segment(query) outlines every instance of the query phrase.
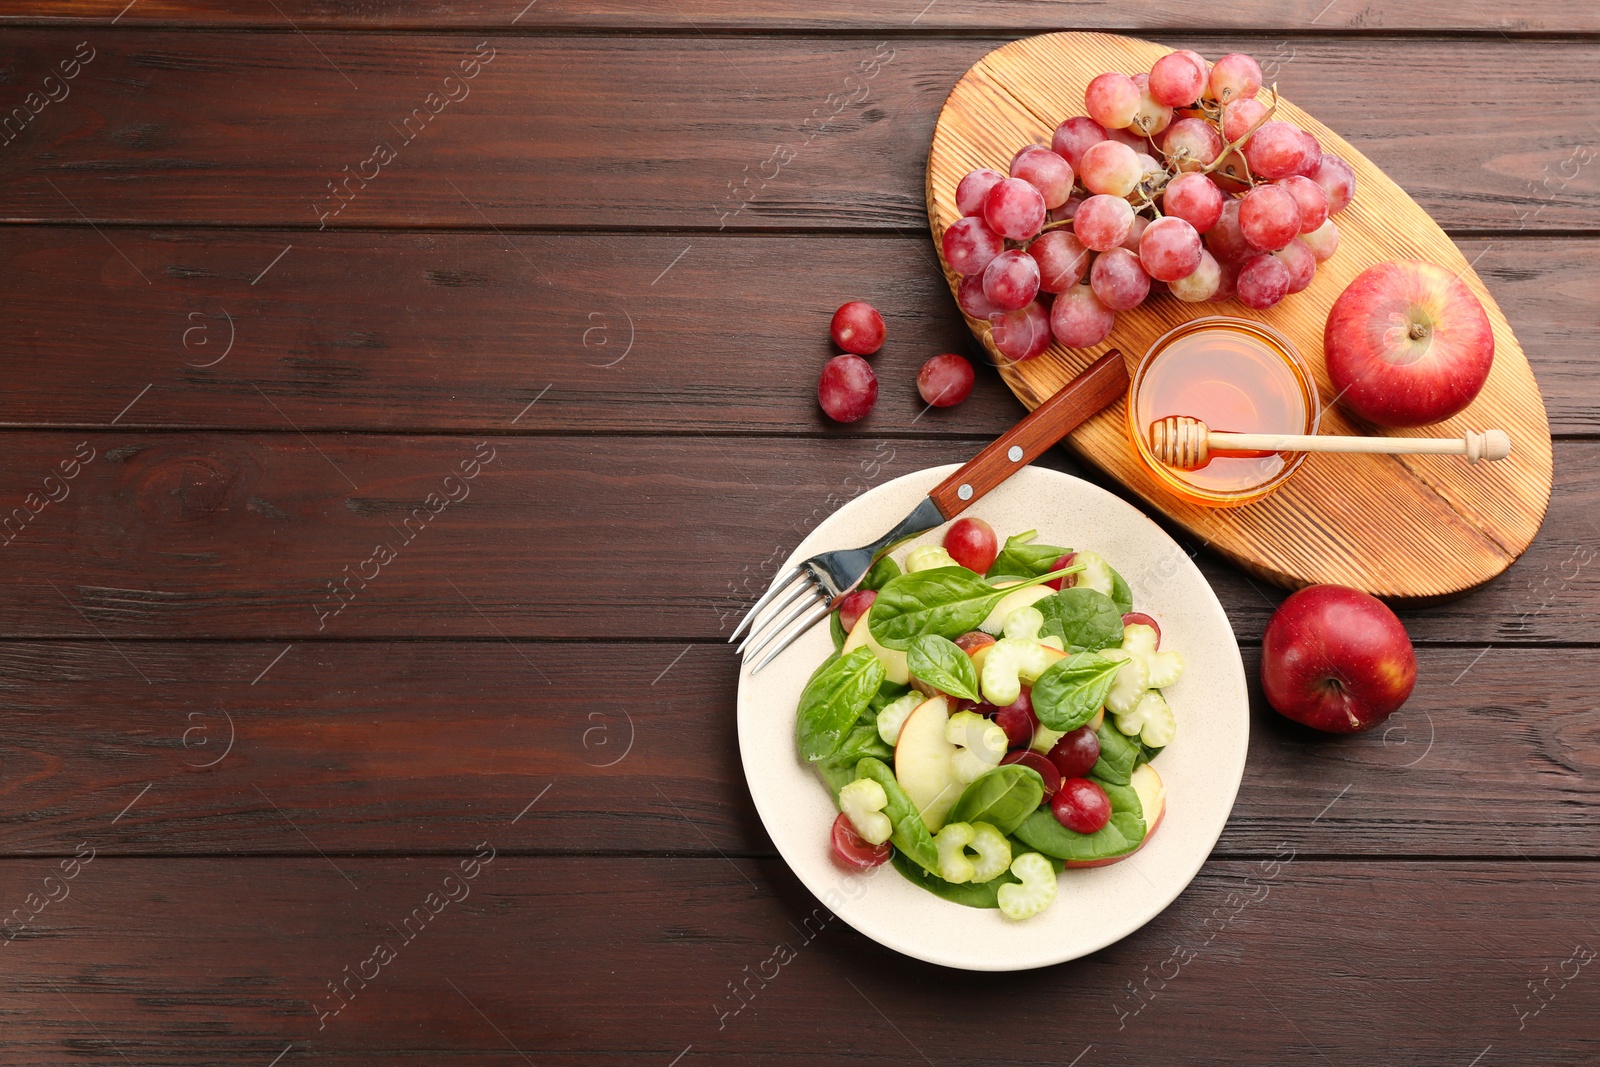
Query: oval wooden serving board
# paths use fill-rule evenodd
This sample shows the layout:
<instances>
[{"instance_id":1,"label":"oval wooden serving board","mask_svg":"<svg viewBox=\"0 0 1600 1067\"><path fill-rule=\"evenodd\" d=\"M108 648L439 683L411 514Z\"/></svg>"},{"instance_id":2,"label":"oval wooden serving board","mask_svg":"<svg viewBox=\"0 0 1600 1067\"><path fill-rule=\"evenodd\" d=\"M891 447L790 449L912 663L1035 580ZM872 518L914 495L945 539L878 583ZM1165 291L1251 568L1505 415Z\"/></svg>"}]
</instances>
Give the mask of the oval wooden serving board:
<instances>
[{"instance_id":1,"label":"oval wooden serving board","mask_svg":"<svg viewBox=\"0 0 1600 1067\"><path fill-rule=\"evenodd\" d=\"M1482 584L1505 570L1532 542L1545 512L1552 486L1552 449L1544 406L1530 367L1498 306L1452 241L1401 188L1333 131L1284 99L1277 115L1315 133L1324 148L1348 161L1357 173L1357 198L1336 217L1342 243L1308 289L1261 313L1237 303L1185 304L1168 295L1154 296L1137 310L1120 313L1110 339L1094 349L1070 350L1054 345L1037 359L1014 364L994 350L988 323L968 317L969 326L989 350L1010 387L1030 410L1105 351L1120 347L1132 368L1157 337L1191 318L1219 314L1262 320L1286 334L1315 373L1325 408L1321 432L1335 434L1386 432L1457 437L1467 429L1504 428L1514 449L1507 461L1470 465L1456 457L1311 455L1294 478L1264 500L1230 510L1200 508L1169 494L1145 471L1124 431L1124 400L1072 433L1069 445L1208 545L1251 572L1284 586L1332 582L1399 599L1443 598ZM1422 259L1456 271L1483 303L1493 327L1497 352L1483 392L1462 414L1444 423L1409 431L1382 431L1356 424L1328 402L1333 396L1323 361L1323 328L1333 300L1362 269L1388 259ZM985 165L1004 172L1013 153L1026 143L1048 144L1060 120L1085 113L1082 94L1088 81L1102 71L1142 72L1171 49L1149 42L1103 33L1055 33L1012 42L986 55L961 78L942 108L930 150L927 177L929 217L937 252L946 227L959 218L954 191L963 174ZM943 264L953 293L960 276Z\"/></svg>"}]
</instances>

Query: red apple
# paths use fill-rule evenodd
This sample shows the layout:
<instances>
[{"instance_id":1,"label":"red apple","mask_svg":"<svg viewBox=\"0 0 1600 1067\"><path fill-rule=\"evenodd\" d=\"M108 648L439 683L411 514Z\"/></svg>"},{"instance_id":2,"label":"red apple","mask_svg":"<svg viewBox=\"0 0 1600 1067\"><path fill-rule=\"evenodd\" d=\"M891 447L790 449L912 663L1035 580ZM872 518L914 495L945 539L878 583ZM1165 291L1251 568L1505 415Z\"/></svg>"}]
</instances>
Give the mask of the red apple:
<instances>
[{"instance_id":1,"label":"red apple","mask_svg":"<svg viewBox=\"0 0 1600 1067\"><path fill-rule=\"evenodd\" d=\"M1355 732L1373 727L1399 708L1411 694L1416 678L1416 660L1406 629L1387 606L1364 592L1336 585L1317 585L1300 590L1284 600L1270 620L1263 638L1261 681L1271 707L1292 720L1327 732Z\"/></svg>"},{"instance_id":2,"label":"red apple","mask_svg":"<svg viewBox=\"0 0 1600 1067\"><path fill-rule=\"evenodd\" d=\"M1494 356L1493 334L1485 310L1466 285L1444 267L1420 261L1390 261L1371 267L1355 278L1334 303L1325 326L1325 356L1330 378L1339 402L1359 417L1383 426L1414 427L1444 420L1460 412L1474 399L1487 379Z\"/></svg>"}]
</instances>

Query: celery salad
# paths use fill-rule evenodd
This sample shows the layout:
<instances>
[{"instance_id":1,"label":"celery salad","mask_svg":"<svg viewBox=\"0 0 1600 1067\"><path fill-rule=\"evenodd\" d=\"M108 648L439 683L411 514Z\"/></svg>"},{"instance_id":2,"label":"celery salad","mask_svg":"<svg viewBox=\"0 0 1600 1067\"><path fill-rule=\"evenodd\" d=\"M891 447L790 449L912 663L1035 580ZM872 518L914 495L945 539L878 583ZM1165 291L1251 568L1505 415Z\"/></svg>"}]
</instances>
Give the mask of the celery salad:
<instances>
[{"instance_id":1,"label":"celery salad","mask_svg":"<svg viewBox=\"0 0 1600 1067\"><path fill-rule=\"evenodd\" d=\"M1062 869L1110 864L1137 852L1162 818L1166 793L1152 761L1176 738L1176 720L1162 692L1183 674L1181 653L1160 649L1159 625L1134 609L1129 585L1096 553L1039 543L1035 530L1017 534L1002 544L982 519L962 518L947 528L942 543L879 559L857 589L838 599L830 622L835 650L812 674L799 700L797 747L830 787L840 812L830 831L835 860L857 870L890 862L904 877L950 902L999 910L1012 921L1030 918L1054 902Z\"/></svg>"}]
</instances>

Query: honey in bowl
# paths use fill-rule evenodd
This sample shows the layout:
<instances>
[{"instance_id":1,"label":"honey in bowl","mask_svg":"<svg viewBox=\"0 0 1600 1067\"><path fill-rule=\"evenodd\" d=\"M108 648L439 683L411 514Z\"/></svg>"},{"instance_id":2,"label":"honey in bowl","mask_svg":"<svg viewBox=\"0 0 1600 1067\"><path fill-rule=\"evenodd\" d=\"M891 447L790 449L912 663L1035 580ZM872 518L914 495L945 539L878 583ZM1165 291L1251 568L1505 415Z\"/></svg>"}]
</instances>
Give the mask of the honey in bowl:
<instances>
[{"instance_id":1,"label":"honey in bowl","mask_svg":"<svg viewBox=\"0 0 1600 1067\"><path fill-rule=\"evenodd\" d=\"M1224 317L1208 317L1186 323L1157 340L1132 377L1128 407L1128 434L1146 465L1167 488L1188 501L1212 507L1236 506L1260 498L1286 480L1305 458L1303 453L1215 454L1203 468L1183 471L1159 462L1150 451L1148 436L1151 424L1167 416L1186 415L1203 421L1211 430L1240 433L1315 434L1321 406L1309 373L1286 337L1260 323Z\"/></svg>"}]
</instances>

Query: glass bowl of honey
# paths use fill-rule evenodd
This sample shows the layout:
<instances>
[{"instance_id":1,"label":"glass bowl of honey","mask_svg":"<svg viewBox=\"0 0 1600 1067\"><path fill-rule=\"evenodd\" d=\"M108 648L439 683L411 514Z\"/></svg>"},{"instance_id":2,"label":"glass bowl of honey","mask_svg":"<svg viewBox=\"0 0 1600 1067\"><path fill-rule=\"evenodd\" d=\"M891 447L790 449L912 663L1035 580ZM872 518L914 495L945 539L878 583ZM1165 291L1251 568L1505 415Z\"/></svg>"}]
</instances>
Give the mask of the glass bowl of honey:
<instances>
[{"instance_id":1,"label":"glass bowl of honey","mask_svg":"<svg viewBox=\"0 0 1600 1067\"><path fill-rule=\"evenodd\" d=\"M1258 322L1214 315L1189 321L1159 338L1138 365L1131 382L1127 407L1127 432L1142 461L1164 487L1188 502L1210 507L1235 507L1261 498L1285 482L1304 461L1305 453L1215 453L1204 467L1186 471L1161 463L1153 454L1149 440L1150 425L1168 416L1185 415L1202 420L1211 430L1242 433L1316 434L1322 406L1310 372L1286 336Z\"/></svg>"}]
</instances>

